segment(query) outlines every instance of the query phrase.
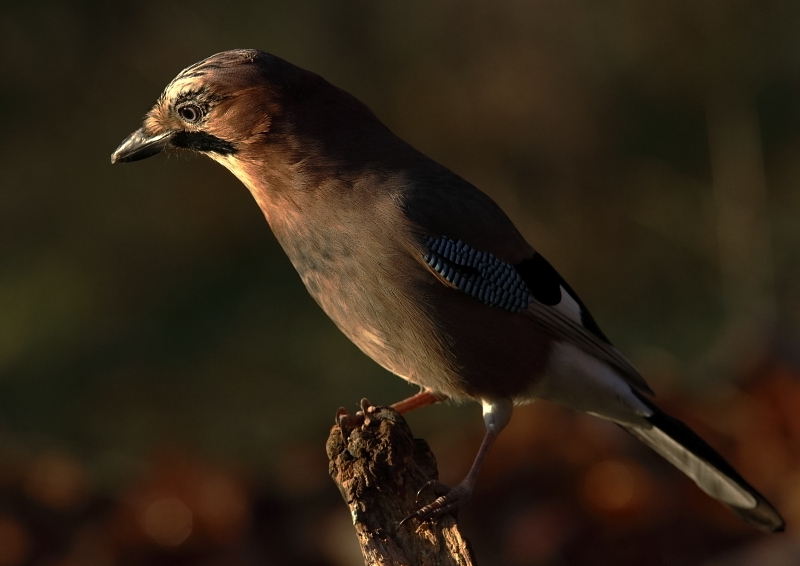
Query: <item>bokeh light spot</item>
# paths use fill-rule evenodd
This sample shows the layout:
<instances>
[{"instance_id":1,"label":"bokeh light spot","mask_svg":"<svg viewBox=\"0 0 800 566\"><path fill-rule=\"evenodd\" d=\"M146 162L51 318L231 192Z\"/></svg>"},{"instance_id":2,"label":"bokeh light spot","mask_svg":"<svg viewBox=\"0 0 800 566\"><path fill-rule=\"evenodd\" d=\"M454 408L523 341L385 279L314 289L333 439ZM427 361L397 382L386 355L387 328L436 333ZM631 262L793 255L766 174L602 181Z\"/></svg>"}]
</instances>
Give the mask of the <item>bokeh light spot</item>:
<instances>
[{"instance_id":1,"label":"bokeh light spot","mask_svg":"<svg viewBox=\"0 0 800 566\"><path fill-rule=\"evenodd\" d=\"M56 451L40 454L35 460L27 475L25 489L29 496L40 503L52 508L64 510L74 508L85 500L88 487L88 480L85 470L79 461L72 456Z\"/></svg>"},{"instance_id":2,"label":"bokeh light spot","mask_svg":"<svg viewBox=\"0 0 800 566\"><path fill-rule=\"evenodd\" d=\"M191 510L180 500L174 497L168 497L152 502L146 509L143 516L143 523L144 529L156 543L165 546L177 546L186 540L192 532L192 525L193 519Z\"/></svg>"},{"instance_id":3,"label":"bokeh light spot","mask_svg":"<svg viewBox=\"0 0 800 566\"><path fill-rule=\"evenodd\" d=\"M196 508L198 525L202 523L210 536L220 543L230 542L242 534L244 524L247 520L247 504L246 495L240 486L230 479L220 474L213 474L206 478L199 487L198 500Z\"/></svg>"},{"instance_id":4,"label":"bokeh light spot","mask_svg":"<svg viewBox=\"0 0 800 566\"><path fill-rule=\"evenodd\" d=\"M634 495L633 476L627 465L621 462L608 460L598 463L592 466L585 475L583 481L583 492L586 499L592 507L606 511L617 511L622 509L630 503Z\"/></svg>"},{"instance_id":5,"label":"bokeh light spot","mask_svg":"<svg viewBox=\"0 0 800 566\"><path fill-rule=\"evenodd\" d=\"M0 566L16 566L22 564L27 560L30 548L30 542L28 534L19 522L7 516L2 516L0 519Z\"/></svg>"}]
</instances>

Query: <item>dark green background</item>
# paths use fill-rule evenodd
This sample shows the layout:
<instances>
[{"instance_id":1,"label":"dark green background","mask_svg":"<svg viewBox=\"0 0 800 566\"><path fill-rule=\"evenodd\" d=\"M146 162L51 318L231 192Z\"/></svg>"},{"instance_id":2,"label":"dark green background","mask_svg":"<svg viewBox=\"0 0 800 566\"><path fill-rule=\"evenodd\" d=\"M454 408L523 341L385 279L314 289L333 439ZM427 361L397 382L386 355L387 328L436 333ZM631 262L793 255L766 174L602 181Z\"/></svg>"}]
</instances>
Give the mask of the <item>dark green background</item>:
<instances>
[{"instance_id":1,"label":"dark green background","mask_svg":"<svg viewBox=\"0 0 800 566\"><path fill-rule=\"evenodd\" d=\"M42 451L60 450L80 462L95 487L112 494L140 473L142 463L166 446L196 458L246 470L254 478L272 477L276 457L298 443L321 448L335 409L365 396L377 403L388 403L415 391L373 364L342 337L307 295L250 196L234 177L207 159L179 154L112 168L108 156L135 127L168 81L185 66L220 50L244 47L266 50L316 72L365 101L396 133L489 193L581 295L605 331L659 390L705 391L737 380L741 368L765 359L794 363L800 299L800 74L800 4L793 2L458 1L428 2L224 2L166 0L133 2L7 2L0 9L0 445L0 461L11 467ZM411 417L418 434L443 434L454 427L480 435L477 407L442 407Z\"/></svg>"}]
</instances>

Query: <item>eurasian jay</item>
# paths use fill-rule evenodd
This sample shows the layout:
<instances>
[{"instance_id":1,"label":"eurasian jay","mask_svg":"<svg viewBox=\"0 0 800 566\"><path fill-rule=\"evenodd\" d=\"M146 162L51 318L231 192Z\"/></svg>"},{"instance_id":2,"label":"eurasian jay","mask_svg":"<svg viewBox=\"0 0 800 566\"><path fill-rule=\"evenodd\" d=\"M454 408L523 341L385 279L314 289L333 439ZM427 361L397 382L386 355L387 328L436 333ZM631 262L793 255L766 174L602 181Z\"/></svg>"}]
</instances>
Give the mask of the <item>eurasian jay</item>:
<instances>
[{"instance_id":1,"label":"eurasian jay","mask_svg":"<svg viewBox=\"0 0 800 566\"><path fill-rule=\"evenodd\" d=\"M681 422L664 413L646 396L653 393L637 370L609 341L571 287L525 240L502 210L484 193L398 138L360 101L316 75L269 54L253 50L235 50L218 53L183 70L166 88L146 117L143 126L128 137L111 156L112 163L136 161L176 147L202 153L225 166L247 186L312 297L348 338L380 365L421 388L421 393L394 405L401 412L443 399L475 400L482 404L486 433L471 470L461 483L411 516L423 520L456 510L471 494L480 466L495 438L510 420L513 405L544 399L612 421L655 450L747 522L765 531L783 531L784 523L777 511L704 441Z\"/></svg>"}]
</instances>

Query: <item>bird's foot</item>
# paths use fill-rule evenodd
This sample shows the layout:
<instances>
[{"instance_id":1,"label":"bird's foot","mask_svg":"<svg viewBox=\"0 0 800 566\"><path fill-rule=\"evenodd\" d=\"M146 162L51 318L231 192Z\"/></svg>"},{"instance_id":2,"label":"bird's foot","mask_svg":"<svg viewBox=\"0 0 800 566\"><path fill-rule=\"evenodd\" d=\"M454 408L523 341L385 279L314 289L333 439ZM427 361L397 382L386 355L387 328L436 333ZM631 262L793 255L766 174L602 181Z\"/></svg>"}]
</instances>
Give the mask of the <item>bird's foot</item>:
<instances>
[{"instance_id":1,"label":"bird's foot","mask_svg":"<svg viewBox=\"0 0 800 566\"><path fill-rule=\"evenodd\" d=\"M372 423L371 417L374 413L376 408L366 398L362 398L359 404L362 410L357 411L354 415L350 415L344 407L340 407L335 414L335 422L339 426L342 436L343 441L346 443L351 432L356 428L363 426L370 426Z\"/></svg>"},{"instance_id":2,"label":"bird's foot","mask_svg":"<svg viewBox=\"0 0 800 566\"><path fill-rule=\"evenodd\" d=\"M400 526L411 520L415 519L421 522L448 514L453 515L462 507L467 503L472 493L472 488L463 482L452 488L435 480L431 480L422 486L417 494L417 502L423 492L430 488L437 497L434 501L422 507L402 520Z\"/></svg>"}]
</instances>

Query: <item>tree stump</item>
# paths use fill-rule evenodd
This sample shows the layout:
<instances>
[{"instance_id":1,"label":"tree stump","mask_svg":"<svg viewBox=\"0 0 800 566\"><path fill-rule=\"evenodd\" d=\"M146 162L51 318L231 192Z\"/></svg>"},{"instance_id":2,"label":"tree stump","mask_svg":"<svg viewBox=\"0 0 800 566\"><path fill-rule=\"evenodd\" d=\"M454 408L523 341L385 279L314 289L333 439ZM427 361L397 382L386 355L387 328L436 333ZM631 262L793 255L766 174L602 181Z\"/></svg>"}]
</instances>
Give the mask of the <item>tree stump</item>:
<instances>
[{"instance_id":1,"label":"tree stump","mask_svg":"<svg viewBox=\"0 0 800 566\"><path fill-rule=\"evenodd\" d=\"M385 566L475 566L468 543L459 532L455 519L450 515L422 523L412 520L401 526L400 522L420 506L416 500L417 492L430 480L439 479L434 457L424 439L415 439L402 416L389 407L370 407L363 424L353 429L345 443L338 425L333 427L326 445L329 462L329 472L348 506L366 564Z\"/></svg>"}]
</instances>

